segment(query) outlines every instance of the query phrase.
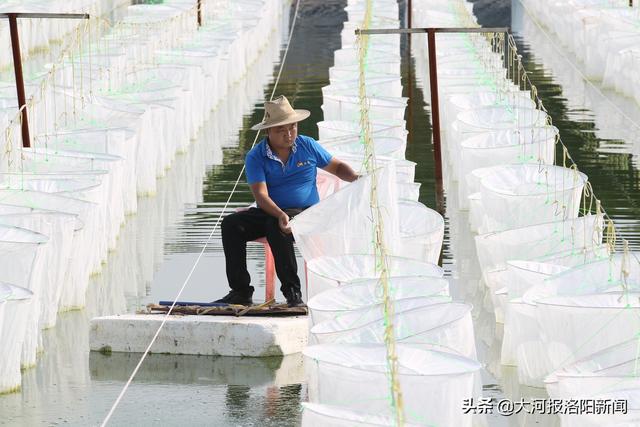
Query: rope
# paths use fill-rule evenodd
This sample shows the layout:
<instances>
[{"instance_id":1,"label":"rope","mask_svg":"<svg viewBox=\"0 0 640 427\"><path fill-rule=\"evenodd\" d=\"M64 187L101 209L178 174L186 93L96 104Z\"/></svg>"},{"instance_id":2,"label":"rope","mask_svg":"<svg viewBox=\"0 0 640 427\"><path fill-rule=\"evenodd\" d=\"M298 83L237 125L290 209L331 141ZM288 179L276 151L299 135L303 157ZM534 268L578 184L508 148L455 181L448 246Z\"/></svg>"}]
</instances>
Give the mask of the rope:
<instances>
[{"instance_id":1,"label":"rope","mask_svg":"<svg viewBox=\"0 0 640 427\"><path fill-rule=\"evenodd\" d=\"M371 215L374 220L374 252L376 259L376 267L380 268L379 286L382 290L382 300L384 319L384 332L383 337L385 342L387 367L389 372L390 399L396 425L404 426L404 411L402 391L399 380L399 366L393 320L395 316L395 310L394 301L390 287L390 276L387 250L385 246L383 209L378 203L377 190L378 181L374 143L371 136L371 124L369 118L369 106L366 91L365 75L369 41L369 35L358 35L359 94L360 110L361 139L364 144L365 152L365 167L371 178L370 203ZM368 29L370 25L372 16L372 0L367 0L363 28Z\"/></svg>"},{"instance_id":2,"label":"rope","mask_svg":"<svg viewBox=\"0 0 640 427\"><path fill-rule=\"evenodd\" d=\"M133 371L103 421L100 427L105 427L108 423L125 394L134 378L150 351L158 336L172 312L175 306L176 301L178 301L202 257L226 210L245 170L244 164L225 203L225 204L212 229L203 247L189 273L183 283L171 306L165 315L162 321ZM297 19L300 0L296 0L296 5L292 24L278 74L269 100L273 99L285 63L295 27ZM258 130L251 147L253 148L258 140L259 134Z\"/></svg>"},{"instance_id":3,"label":"rope","mask_svg":"<svg viewBox=\"0 0 640 427\"><path fill-rule=\"evenodd\" d=\"M531 92L537 99L538 108L546 114L547 126L553 126L552 119L538 95L537 89L534 90L535 86L531 81L529 77L529 73L524 68L521 63L521 56L517 54L517 44L513 36L509 33L508 38L508 45L509 51L508 61L512 63L512 69L515 64L512 61L518 62L518 71L522 65L522 72L523 70L522 80L529 83L532 89ZM573 168L577 175L578 168L577 164L570 154L568 149L558 134L557 141L562 148L562 165L566 168L568 167ZM608 223L607 228L607 232L615 236L606 242L610 245L611 251L615 251L614 247L616 243L615 237L616 233L615 226L612 219L602 207L600 208ZM591 197L595 198L595 194L591 186L590 191ZM557 158L554 150L554 164L557 164ZM557 191L556 185L554 185L554 192ZM515 77L512 70L512 78L516 78ZM637 124L631 120L632 124L637 125ZM567 159L570 163L569 167L567 163ZM626 117L627 116L622 112L620 113ZM610 102L605 96L600 94ZM520 75L517 80L520 81Z\"/></svg>"}]
</instances>

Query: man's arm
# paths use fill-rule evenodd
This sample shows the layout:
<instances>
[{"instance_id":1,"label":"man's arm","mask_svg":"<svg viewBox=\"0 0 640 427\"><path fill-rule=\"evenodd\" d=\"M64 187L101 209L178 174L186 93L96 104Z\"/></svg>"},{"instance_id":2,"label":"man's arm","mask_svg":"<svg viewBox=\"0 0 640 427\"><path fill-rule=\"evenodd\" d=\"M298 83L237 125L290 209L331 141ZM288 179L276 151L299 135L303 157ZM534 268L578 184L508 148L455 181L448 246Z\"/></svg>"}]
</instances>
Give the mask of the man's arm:
<instances>
[{"instance_id":1,"label":"man's arm","mask_svg":"<svg viewBox=\"0 0 640 427\"><path fill-rule=\"evenodd\" d=\"M333 157L327 166L322 169L336 176L342 180L348 182L352 182L358 179L359 175L347 164L334 157Z\"/></svg>"},{"instance_id":2,"label":"man's arm","mask_svg":"<svg viewBox=\"0 0 640 427\"><path fill-rule=\"evenodd\" d=\"M268 214L278 219L281 230L286 233L291 233L291 230L289 226L289 216L277 206L273 200L269 197L267 186L265 182L258 182L250 185L251 190L256 201L259 207Z\"/></svg>"}]
</instances>

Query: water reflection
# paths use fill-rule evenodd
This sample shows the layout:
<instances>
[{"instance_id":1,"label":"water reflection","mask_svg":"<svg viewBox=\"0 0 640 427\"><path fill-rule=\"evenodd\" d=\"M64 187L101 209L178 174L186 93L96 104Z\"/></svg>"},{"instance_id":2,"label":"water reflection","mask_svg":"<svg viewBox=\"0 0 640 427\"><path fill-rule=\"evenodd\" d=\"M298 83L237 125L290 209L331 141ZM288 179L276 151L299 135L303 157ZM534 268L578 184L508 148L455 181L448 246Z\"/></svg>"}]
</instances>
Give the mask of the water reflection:
<instances>
[{"instance_id":1,"label":"water reflection","mask_svg":"<svg viewBox=\"0 0 640 427\"><path fill-rule=\"evenodd\" d=\"M250 387L272 385L278 387L304 382L303 356L299 353L282 357L259 358L153 354L148 356L136 377L136 383L201 384L243 386ZM89 364L91 379L95 381L127 381L130 372L134 369L140 358L140 354L120 353L104 354L92 351L89 356Z\"/></svg>"},{"instance_id":2,"label":"water reflection","mask_svg":"<svg viewBox=\"0 0 640 427\"><path fill-rule=\"evenodd\" d=\"M213 404L221 411L215 415L216 425L297 425L299 421L297 408L302 397L304 376L303 359L301 353L283 357L257 358L161 355L150 355L136 377L136 387L157 386L172 388L183 384L195 392L200 389L205 392L215 390L219 396ZM118 353L107 355L91 353L89 359L92 380L95 386L124 382L139 360L139 355ZM209 424L202 420L199 424ZM195 417L195 413L186 417ZM206 412L211 413L209 407Z\"/></svg>"}]
</instances>

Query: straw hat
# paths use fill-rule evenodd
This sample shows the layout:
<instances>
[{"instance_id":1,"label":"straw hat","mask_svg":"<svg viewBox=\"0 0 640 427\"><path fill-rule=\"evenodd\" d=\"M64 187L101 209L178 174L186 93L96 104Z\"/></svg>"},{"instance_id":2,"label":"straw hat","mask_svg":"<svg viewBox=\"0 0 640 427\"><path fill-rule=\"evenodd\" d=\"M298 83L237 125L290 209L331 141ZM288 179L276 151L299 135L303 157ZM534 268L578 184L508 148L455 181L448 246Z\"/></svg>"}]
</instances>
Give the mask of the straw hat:
<instances>
[{"instance_id":1,"label":"straw hat","mask_svg":"<svg viewBox=\"0 0 640 427\"><path fill-rule=\"evenodd\" d=\"M299 122L309 117L311 113L307 110L299 109L294 110L285 96L282 95L271 101L266 101L264 105L265 111L264 118L262 122L251 127L251 130L260 130L283 125Z\"/></svg>"}]
</instances>

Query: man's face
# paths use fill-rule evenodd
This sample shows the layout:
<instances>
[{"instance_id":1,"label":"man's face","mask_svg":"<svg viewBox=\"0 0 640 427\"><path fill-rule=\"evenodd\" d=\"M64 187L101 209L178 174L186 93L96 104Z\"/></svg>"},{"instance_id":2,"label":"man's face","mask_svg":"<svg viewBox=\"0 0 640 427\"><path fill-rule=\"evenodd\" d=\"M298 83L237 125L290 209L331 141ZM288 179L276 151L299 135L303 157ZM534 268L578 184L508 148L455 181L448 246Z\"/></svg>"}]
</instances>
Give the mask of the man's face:
<instances>
[{"instance_id":1,"label":"man's face","mask_svg":"<svg viewBox=\"0 0 640 427\"><path fill-rule=\"evenodd\" d=\"M295 140L297 136L297 123L290 124L268 128L267 133L269 140L269 142L273 149L283 149L292 147Z\"/></svg>"}]
</instances>

